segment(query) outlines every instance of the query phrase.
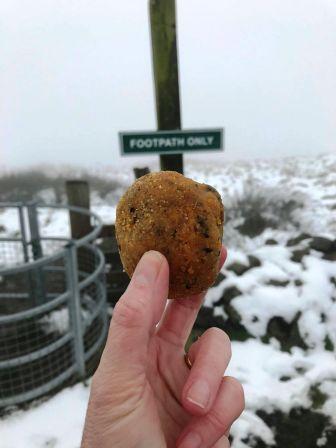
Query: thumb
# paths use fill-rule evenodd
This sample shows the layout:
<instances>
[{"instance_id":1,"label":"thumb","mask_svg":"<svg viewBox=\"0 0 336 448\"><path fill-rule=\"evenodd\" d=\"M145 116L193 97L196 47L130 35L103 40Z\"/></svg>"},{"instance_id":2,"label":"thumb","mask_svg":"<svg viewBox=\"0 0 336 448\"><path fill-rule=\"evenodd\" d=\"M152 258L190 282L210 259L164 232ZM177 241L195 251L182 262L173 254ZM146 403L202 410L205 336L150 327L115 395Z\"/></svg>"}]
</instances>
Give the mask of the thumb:
<instances>
[{"instance_id":1,"label":"thumb","mask_svg":"<svg viewBox=\"0 0 336 448\"><path fill-rule=\"evenodd\" d=\"M150 339L155 330L156 324L160 319L164 310L168 295L169 279L169 270L168 263L163 255L155 251L149 251L143 255L135 270L130 283L126 291L120 299L114 309L107 342L104 352L102 361L117 369L119 373L125 375L143 372L146 368L147 352Z\"/></svg>"}]
</instances>

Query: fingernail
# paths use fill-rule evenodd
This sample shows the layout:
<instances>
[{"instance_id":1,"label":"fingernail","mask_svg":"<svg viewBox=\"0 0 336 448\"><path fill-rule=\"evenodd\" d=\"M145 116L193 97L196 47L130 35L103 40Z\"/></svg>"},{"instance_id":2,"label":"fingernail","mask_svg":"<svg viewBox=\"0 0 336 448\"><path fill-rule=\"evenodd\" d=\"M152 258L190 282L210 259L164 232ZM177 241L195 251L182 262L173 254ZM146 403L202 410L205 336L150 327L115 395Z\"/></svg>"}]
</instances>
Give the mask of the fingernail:
<instances>
[{"instance_id":1,"label":"fingernail","mask_svg":"<svg viewBox=\"0 0 336 448\"><path fill-rule=\"evenodd\" d=\"M203 380L198 380L193 383L188 392L187 396L187 400L196 405L204 409L207 405L209 401L210 395L210 391L209 386L207 382Z\"/></svg>"},{"instance_id":2,"label":"fingernail","mask_svg":"<svg viewBox=\"0 0 336 448\"><path fill-rule=\"evenodd\" d=\"M159 252L153 251L149 251L144 254L140 260L133 274L132 281L135 285L140 287L144 286L148 286L152 284L155 280L160 270L164 257Z\"/></svg>"},{"instance_id":3,"label":"fingernail","mask_svg":"<svg viewBox=\"0 0 336 448\"><path fill-rule=\"evenodd\" d=\"M201 446L202 441L200 435L194 432L190 432L182 439L182 443L180 444L179 444L178 448L200 448Z\"/></svg>"}]
</instances>

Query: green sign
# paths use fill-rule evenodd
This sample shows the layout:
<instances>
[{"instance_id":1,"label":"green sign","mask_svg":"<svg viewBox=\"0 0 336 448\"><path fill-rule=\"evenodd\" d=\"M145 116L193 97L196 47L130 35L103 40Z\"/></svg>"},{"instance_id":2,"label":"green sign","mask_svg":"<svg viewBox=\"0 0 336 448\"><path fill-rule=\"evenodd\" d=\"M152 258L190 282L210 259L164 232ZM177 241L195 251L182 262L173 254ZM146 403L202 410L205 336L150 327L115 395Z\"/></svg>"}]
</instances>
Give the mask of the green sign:
<instances>
[{"instance_id":1,"label":"green sign","mask_svg":"<svg viewBox=\"0 0 336 448\"><path fill-rule=\"evenodd\" d=\"M147 132L120 132L119 135L122 155L135 154L150 154L154 153L163 154L170 154L197 151L197 152L206 151L223 150L223 129L206 129L202 130L186 130Z\"/></svg>"}]
</instances>

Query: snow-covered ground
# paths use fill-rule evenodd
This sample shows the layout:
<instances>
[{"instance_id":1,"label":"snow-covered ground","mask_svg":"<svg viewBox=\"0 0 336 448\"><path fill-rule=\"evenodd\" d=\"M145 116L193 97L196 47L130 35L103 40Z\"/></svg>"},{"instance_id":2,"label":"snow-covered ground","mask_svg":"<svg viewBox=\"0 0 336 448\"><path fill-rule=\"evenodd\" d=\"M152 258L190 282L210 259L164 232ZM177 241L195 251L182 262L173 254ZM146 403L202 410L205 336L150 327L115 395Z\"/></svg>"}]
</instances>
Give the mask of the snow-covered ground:
<instances>
[{"instance_id":1,"label":"snow-covered ground","mask_svg":"<svg viewBox=\"0 0 336 448\"><path fill-rule=\"evenodd\" d=\"M89 394L89 388L79 384L71 388L63 390L51 399L38 406L36 406L27 411L22 411L16 412L9 417L0 421L0 448L79 448L80 444L81 436Z\"/></svg>"},{"instance_id":2,"label":"snow-covered ground","mask_svg":"<svg viewBox=\"0 0 336 448\"><path fill-rule=\"evenodd\" d=\"M336 260L318 245L336 239L336 155L325 155L313 158L292 158L274 162L260 160L252 162L232 163L224 167L197 165L187 166L186 175L216 187L222 195L226 210L225 243L230 254L222 273L224 277L218 285L210 290L205 305L213 310L213 315L223 320L223 327L230 322L242 328L245 336L240 341L233 329L231 336L233 357L228 373L238 378L244 385L246 396L246 411L232 429L233 448L253 448L253 438L270 447L275 444L275 429L266 424L256 412L260 410L270 413L277 409L287 414L293 408L311 409L331 419L330 424L336 426ZM52 398L25 411L17 411L0 421L0 448L24 447L29 448L78 448L90 388L80 384L62 391ZM93 209L107 222L114 222L116 204L122 189L102 200L97 191L92 194ZM59 212L48 212L40 217L44 234L60 235L67 231L66 217ZM250 204L263 219L256 234L251 235L243 229L246 217L254 214ZM15 232L13 216L9 210L0 214L0 229L7 233ZM132 182L132 173L123 173L120 179L124 187ZM285 330L283 336L273 329L275 317ZM323 432L315 444L329 447ZM317 389L323 400L316 405L312 392ZM321 242L313 240L315 236L327 238ZM115 178L113 171L101 174Z\"/></svg>"}]
</instances>

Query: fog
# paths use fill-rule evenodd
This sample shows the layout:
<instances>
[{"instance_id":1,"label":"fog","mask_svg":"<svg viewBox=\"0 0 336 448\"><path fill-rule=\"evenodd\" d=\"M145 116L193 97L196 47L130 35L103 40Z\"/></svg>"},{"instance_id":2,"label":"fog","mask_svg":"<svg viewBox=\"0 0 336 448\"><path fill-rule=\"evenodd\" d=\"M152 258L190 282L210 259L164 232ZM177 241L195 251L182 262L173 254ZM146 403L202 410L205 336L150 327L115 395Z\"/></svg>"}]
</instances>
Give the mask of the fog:
<instances>
[{"instance_id":1,"label":"fog","mask_svg":"<svg viewBox=\"0 0 336 448\"><path fill-rule=\"evenodd\" d=\"M156 129L147 0L2 0L0 7L1 96L0 107L0 168L21 168L36 164L66 164L88 166L121 164L118 142L118 130L152 130ZM273 157L296 155L310 155L334 150L336 141L336 8L332 0L252 0L178 0L178 39L182 117L183 128L224 127L226 132L225 152L211 155L219 164L233 158ZM146 155L140 162L146 163L157 159ZM188 158L201 159L209 156L195 155ZM128 157L128 162L136 161Z\"/></svg>"}]
</instances>

